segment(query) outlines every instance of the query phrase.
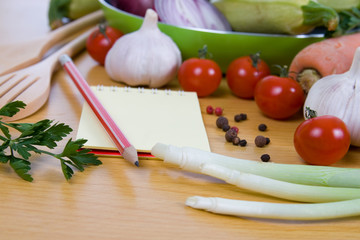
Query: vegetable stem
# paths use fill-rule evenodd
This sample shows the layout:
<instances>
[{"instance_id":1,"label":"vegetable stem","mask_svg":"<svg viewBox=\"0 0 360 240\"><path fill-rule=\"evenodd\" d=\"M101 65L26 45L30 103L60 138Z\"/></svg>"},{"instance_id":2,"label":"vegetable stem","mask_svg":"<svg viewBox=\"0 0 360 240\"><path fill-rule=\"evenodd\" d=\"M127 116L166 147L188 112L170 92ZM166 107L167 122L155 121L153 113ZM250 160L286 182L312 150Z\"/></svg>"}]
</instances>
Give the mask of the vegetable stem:
<instances>
[{"instance_id":1,"label":"vegetable stem","mask_svg":"<svg viewBox=\"0 0 360 240\"><path fill-rule=\"evenodd\" d=\"M305 112L304 116L305 114L305 119L309 119L317 117L317 113L316 111L311 109L312 108L306 107L305 108Z\"/></svg>"},{"instance_id":2,"label":"vegetable stem","mask_svg":"<svg viewBox=\"0 0 360 240\"><path fill-rule=\"evenodd\" d=\"M288 164L283 164L267 162L260 162L242 159L234 158L189 147L182 147L182 148L171 145L166 145L158 142L153 148L151 152L153 155L169 163L175 164L186 170L199 173L201 172L201 166L206 163L212 163L243 172L250 173L257 175L282 181L308 185L329 186L335 187L360 188L360 169L350 168L344 168L324 166Z\"/></svg>"},{"instance_id":3,"label":"vegetable stem","mask_svg":"<svg viewBox=\"0 0 360 240\"><path fill-rule=\"evenodd\" d=\"M310 1L309 4L302 6L304 20L303 24L305 25L322 26L326 26L329 31L335 31L339 23L339 17L337 13L334 9L318 3L314 1Z\"/></svg>"},{"instance_id":4,"label":"vegetable stem","mask_svg":"<svg viewBox=\"0 0 360 240\"><path fill-rule=\"evenodd\" d=\"M314 186L291 183L272 179L248 173L241 172L236 170L232 170L217 164L211 164L207 163L202 166L201 173L209 175L220 179L244 189L268 195L289 200L305 202L325 202L340 201L360 198L360 188L342 188L336 187Z\"/></svg>"},{"instance_id":5,"label":"vegetable stem","mask_svg":"<svg viewBox=\"0 0 360 240\"><path fill-rule=\"evenodd\" d=\"M300 203L296 204L278 203L273 203L250 201L236 200L213 197L208 197L195 196L187 198L186 205L196 209L200 209L215 213L247 217L251 217L273 219L296 220L320 220L356 216L360 215L360 199L349 200L329 203L316 203L308 204Z\"/></svg>"}]
</instances>

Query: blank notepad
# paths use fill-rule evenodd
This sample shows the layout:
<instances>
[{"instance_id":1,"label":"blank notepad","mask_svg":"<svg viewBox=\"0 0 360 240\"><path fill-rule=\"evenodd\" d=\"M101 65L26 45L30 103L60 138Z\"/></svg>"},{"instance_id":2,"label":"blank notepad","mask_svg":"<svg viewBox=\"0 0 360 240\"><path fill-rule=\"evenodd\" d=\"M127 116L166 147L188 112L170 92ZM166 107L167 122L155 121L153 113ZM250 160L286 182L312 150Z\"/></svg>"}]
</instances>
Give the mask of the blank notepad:
<instances>
[{"instance_id":1,"label":"blank notepad","mask_svg":"<svg viewBox=\"0 0 360 240\"><path fill-rule=\"evenodd\" d=\"M137 150L139 152L149 153L154 145L159 142L173 145L181 147L188 146L210 151L209 144L201 113L199 102L195 92L176 91L152 89L121 87L100 87L91 86L92 90L117 124L127 138ZM95 150L106 150L115 151L116 147L87 103L84 103L76 139L83 138L88 140L85 147Z\"/></svg>"}]
</instances>

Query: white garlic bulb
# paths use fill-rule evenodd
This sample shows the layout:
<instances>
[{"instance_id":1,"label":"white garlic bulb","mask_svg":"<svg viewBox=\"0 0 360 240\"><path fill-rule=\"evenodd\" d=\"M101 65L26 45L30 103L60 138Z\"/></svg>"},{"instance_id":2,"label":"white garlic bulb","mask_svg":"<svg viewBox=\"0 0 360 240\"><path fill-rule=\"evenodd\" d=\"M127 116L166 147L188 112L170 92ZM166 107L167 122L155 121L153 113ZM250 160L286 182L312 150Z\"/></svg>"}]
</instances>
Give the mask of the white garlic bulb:
<instances>
[{"instance_id":1,"label":"white garlic bulb","mask_svg":"<svg viewBox=\"0 0 360 240\"><path fill-rule=\"evenodd\" d=\"M360 146L360 71L360 48L357 48L353 61L349 71L342 74L336 74L327 76L319 80L311 87L306 99L304 106L304 117L306 107L316 111L318 116L325 115L332 115L342 119L345 123L351 135L351 144L355 146Z\"/></svg>"},{"instance_id":2,"label":"white garlic bulb","mask_svg":"<svg viewBox=\"0 0 360 240\"><path fill-rule=\"evenodd\" d=\"M144 20L140 29L134 32L125 35L118 39L108 53L105 62L105 68L107 73L113 80L125 83L131 86L148 86L153 88L157 88L165 85L175 78L179 67L182 61L180 50L170 37L161 32L157 26L158 20L158 15L153 9L147 9Z\"/></svg>"}]
</instances>

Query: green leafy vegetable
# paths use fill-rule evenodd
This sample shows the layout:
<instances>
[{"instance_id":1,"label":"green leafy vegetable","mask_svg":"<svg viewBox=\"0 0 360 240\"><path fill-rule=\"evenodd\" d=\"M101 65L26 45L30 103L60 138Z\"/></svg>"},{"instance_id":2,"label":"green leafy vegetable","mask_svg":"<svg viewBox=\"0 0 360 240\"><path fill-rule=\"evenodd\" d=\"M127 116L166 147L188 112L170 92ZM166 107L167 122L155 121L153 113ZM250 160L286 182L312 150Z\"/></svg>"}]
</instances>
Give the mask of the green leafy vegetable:
<instances>
[{"instance_id":1,"label":"green leafy vegetable","mask_svg":"<svg viewBox=\"0 0 360 240\"><path fill-rule=\"evenodd\" d=\"M33 179L29 172L31 169L31 164L29 160L33 153L40 154L46 154L58 159L61 163L62 172L68 181L74 173L72 166L80 171L84 171L84 166L89 165L99 165L103 163L93 154L86 149L81 149L88 140L80 139L73 141L69 140L61 153L57 154L45 150L42 148L54 149L59 141L63 140L72 130L69 126L63 123L55 123L51 120L46 119L35 123L7 123L2 121L0 117L0 129L3 135L0 135L0 163L8 163L21 178L27 181L32 181ZM0 109L0 116L11 117L27 105L20 101L16 101L7 104ZM17 137L13 137L10 133L10 128L17 130L19 133Z\"/></svg>"}]
</instances>

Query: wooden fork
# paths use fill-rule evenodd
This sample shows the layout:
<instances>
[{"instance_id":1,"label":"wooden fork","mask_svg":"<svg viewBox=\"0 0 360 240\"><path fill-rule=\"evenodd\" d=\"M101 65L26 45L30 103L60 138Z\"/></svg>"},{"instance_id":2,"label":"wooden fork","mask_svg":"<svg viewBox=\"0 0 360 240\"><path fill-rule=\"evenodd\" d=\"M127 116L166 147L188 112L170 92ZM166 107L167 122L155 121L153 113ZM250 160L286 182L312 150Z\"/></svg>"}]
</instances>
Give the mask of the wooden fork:
<instances>
[{"instance_id":1,"label":"wooden fork","mask_svg":"<svg viewBox=\"0 0 360 240\"><path fill-rule=\"evenodd\" d=\"M100 10L97 11L80 18L57 29L52 31L48 34L35 39L22 43L4 45L0 45L0 58L5 59L0 65L0 76L20 69L31 65L41 60L45 54L49 50L57 44L64 40L68 37L73 35L85 28L93 25L100 22L103 17L103 12Z\"/></svg>"},{"instance_id":2,"label":"wooden fork","mask_svg":"<svg viewBox=\"0 0 360 240\"><path fill-rule=\"evenodd\" d=\"M48 98L50 90L50 82L53 71L54 72L55 68L60 66L58 59L62 54L68 54L69 56L73 56L81 50L85 48L86 39L95 28L92 28L68 43L48 57L36 64L29 67L0 77L0 107L1 107L10 102L16 100L20 100L28 105L13 117L9 119L3 119L7 121L11 120L12 121L26 117L32 114L42 107Z\"/></svg>"}]
</instances>

